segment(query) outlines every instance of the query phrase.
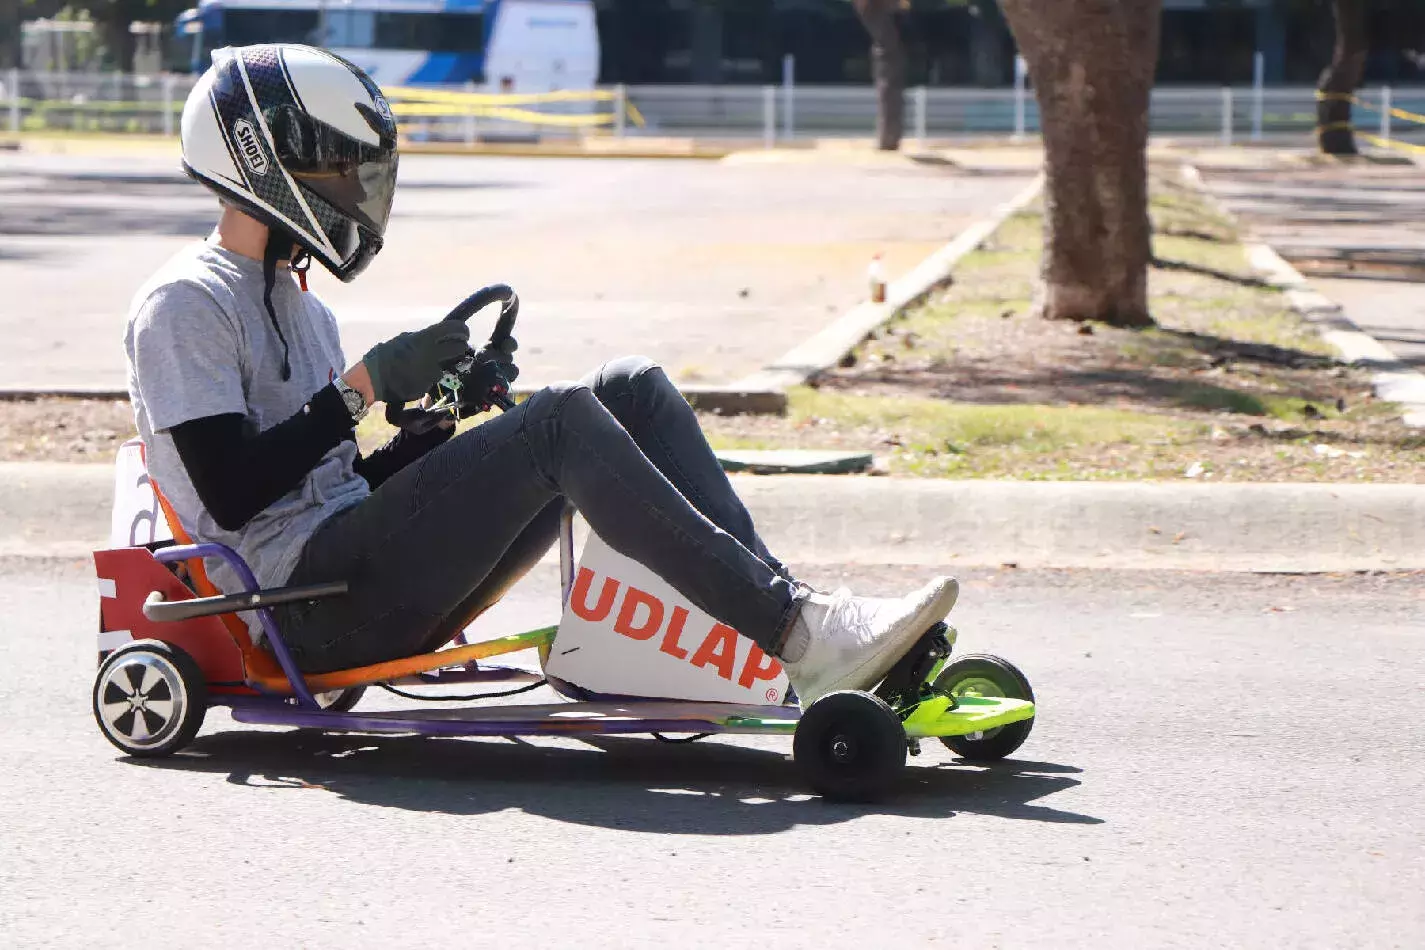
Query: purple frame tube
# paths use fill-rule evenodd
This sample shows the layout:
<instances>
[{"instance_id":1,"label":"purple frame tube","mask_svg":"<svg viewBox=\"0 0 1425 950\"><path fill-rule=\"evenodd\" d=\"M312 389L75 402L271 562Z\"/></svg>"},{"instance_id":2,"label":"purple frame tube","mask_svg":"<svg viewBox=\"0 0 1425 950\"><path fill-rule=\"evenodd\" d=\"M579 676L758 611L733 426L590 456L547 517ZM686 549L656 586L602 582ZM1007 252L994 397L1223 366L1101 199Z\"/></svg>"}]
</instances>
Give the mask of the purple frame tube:
<instances>
[{"instance_id":1,"label":"purple frame tube","mask_svg":"<svg viewBox=\"0 0 1425 950\"><path fill-rule=\"evenodd\" d=\"M631 734L655 732L678 733L740 733L757 734L790 731L798 717L791 717L774 725L749 726L704 719L591 719L587 720L513 719L434 719L413 715L401 718L353 713L339 713L254 702L231 702L233 719L242 723L316 728L339 731L455 737L480 736Z\"/></svg>"},{"instance_id":2,"label":"purple frame tube","mask_svg":"<svg viewBox=\"0 0 1425 950\"><path fill-rule=\"evenodd\" d=\"M243 558L228 546L211 542L162 548L155 552L155 559L165 564L199 558L219 558L235 571L246 592L250 593L260 589L257 580ZM268 642L281 668L288 679L300 706L320 712L320 708L305 681L279 631L269 608L255 608Z\"/></svg>"}]
</instances>

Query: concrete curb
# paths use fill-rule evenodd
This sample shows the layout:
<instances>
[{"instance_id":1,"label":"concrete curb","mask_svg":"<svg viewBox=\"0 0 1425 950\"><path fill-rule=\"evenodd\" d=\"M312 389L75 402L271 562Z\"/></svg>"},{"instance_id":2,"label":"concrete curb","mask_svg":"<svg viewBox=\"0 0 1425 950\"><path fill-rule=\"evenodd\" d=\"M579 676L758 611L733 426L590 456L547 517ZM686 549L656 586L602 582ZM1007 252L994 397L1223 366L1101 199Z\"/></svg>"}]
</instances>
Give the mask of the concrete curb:
<instances>
[{"instance_id":1,"label":"concrete curb","mask_svg":"<svg viewBox=\"0 0 1425 950\"><path fill-rule=\"evenodd\" d=\"M1284 291L1288 305L1305 319L1317 327L1324 340L1338 350L1346 362L1373 369L1373 387L1378 398L1400 404L1403 410L1402 421L1408 426L1425 428L1425 376L1402 361L1377 340L1359 328L1340 305L1310 287L1309 281L1270 246L1263 244L1247 245L1249 262L1270 282Z\"/></svg>"},{"instance_id":2,"label":"concrete curb","mask_svg":"<svg viewBox=\"0 0 1425 950\"><path fill-rule=\"evenodd\" d=\"M988 217L974 223L887 288L887 300L883 303L864 302L854 307L833 323L759 371L734 384L734 389L764 392L777 392L798 385L838 364L847 354L883 325L923 299L950 279L953 268L964 256L980 247L1005 221L1036 199L1045 182L1042 173L1018 195L998 208Z\"/></svg>"},{"instance_id":3,"label":"concrete curb","mask_svg":"<svg viewBox=\"0 0 1425 950\"><path fill-rule=\"evenodd\" d=\"M733 482L752 512L764 537L778 555L800 563L900 563L942 568L1012 562L1024 567L1152 569L1306 572L1425 568L1425 485L1016 482L924 480L854 476L733 476ZM50 463L0 463L0 556L84 557L106 542L113 475L111 466Z\"/></svg>"}]
</instances>

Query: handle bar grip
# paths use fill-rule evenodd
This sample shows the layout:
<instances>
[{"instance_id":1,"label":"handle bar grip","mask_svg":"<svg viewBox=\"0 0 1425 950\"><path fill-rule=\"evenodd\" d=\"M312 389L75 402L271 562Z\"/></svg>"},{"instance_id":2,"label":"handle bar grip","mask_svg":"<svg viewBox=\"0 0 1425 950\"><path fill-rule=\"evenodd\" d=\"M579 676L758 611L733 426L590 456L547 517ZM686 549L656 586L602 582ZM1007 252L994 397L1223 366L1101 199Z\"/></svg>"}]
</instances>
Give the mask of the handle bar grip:
<instances>
[{"instance_id":1,"label":"handle bar grip","mask_svg":"<svg viewBox=\"0 0 1425 950\"><path fill-rule=\"evenodd\" d=\"M511 335L519 310L519 300L514 290L506 284L495 284L483 288L472 294L451 310L445 319L467 321L471 316L491 303L498 301L502 303L501 311L495 327L489 339L492 345L499 346Z\"/></svg>"}]
</instances>

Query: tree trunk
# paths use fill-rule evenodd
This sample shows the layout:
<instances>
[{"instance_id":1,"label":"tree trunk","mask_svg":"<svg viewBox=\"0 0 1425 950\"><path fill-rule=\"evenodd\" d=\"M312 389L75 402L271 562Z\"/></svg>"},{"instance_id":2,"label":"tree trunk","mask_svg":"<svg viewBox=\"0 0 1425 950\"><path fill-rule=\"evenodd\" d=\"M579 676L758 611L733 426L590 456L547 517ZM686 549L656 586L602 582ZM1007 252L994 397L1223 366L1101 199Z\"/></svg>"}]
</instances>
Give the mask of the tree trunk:
<instances>
[{"instance_id":1,"label":"tree trunk","mask_svg":"<svg viewBox=\"0 0 1425 950\"><path fill-rule=\"evenodd\" d=\"M1349 99L1360 85L1368 52L1365 7L1366 0L1333 0L1336 35L1332 61L1322 73L1318 83L1318 141L1323 154L1352 155L1357 153L1352 126L1352 108Z\"/></svg>"},{"instance_id":2,"label":"tree trunk","mask_svg":"<svg viewBox=\"0 0 1425 950\"><path fill-rule=\"evenodd\" d=\"M21 13L19 0L0 0L0 69L19 68L21 53Z\"/></svg>"},{"instance_id":3,"label":"tree trunk","mask_svg":"<svg viewBox=\"0 0 1425 950\"><path fill-rule=\"evenodd\" d=\"M126 74L133 74L136 48L135 38L130 31L132 16L125 8L125 4L115 4L104 24L106 44L108 48L108 53L116 71Z\"/></svg>"},{"instance_id":4,"label":"tree trunk","mask_svg":"<svg viewBox=\"0 0 1425 950\"><path fill-rule=\"evenodd\" d=\"M876 135L878 148L891 151L898 150L903 133L904 119L905 54L896 17L899 0L853 0L854 8L871 38L872 69L878 100Z\"/></svg>"},{"instance_id":5,"label":"tree trunk","mask_svg":"<svg viewBox=\"0 0 1425 950\"><path fill-rule=\"evenodd\" d=\"M1146 154L1149 100L1158 56L1161 0L1001 0L1001 7L1030 70L1041 114L1046 176L1044 226L1045 245L1037 311L1047 318L1100 321L1126 327L1152 326L1147 300L1147 275L1152 253L1148 211Z\"/></svg>"}]
</instances>

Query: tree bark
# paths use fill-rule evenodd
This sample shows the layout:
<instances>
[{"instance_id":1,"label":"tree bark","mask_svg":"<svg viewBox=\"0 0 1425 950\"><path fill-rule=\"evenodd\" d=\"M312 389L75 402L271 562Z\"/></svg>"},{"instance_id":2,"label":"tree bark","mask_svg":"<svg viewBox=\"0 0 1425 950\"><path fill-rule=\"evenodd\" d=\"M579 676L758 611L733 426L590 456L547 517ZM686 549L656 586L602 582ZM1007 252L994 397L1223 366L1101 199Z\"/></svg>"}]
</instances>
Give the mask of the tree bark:
<instances>
[{"instance_id":1,"label":"tree bark","mask_svg":"<svg viewBox=\"0 0 1425 950\"><path fill-rule=\"evenodd\" d=\"M1158 56L1161 0L1001 0L1001 7L1029 68L1040 109L1046 172L1044 227L1045 244L1037 309L1046 318L1100 321L1120 327L1153 326L1147 302L1147 275L1152 256L1148 210L1146 154L1149 100Z\"/></svg>"},{"instance_id":2,"label":"tree bark","mask_svg":"<svg viewBox=\"0 0 1425 950\"><path fill-rule=\"evenodd\" d=\"M19 0L0 0L0 69L18 68L20 64L21 50L21 13Z\"/></svg>"},{"instance_id":3,"label":"tree bark","mask_svg":"<svg viewBox=\"0 0 1425 950\"><path fill-rule=\"evenodd\" d=\"M853 6L871 38L872 70L878 98L876 136L879 149L893 151L899 148L904 128L905 54L896 17L901 0L853 0Z\"/></svg>"},{"instance_id":4,"label":"tree bark","mask_svg":"<svg viewBox=\"0 0 1425 950\"><path fill-rule=\"evenodd\" d=\"M1360 85L1368 52L1365 10L1366 0L1332 0L1336 31L1332 61L1322 73L1318 83L1318 140L1322 153L1337 155L1352 155L1357 153L1352 126L1352 108L1349 99Z\"/></svg>"},{"instance_id":5,"label":"tree bark","mask_svg":"<svg viewBox=\"0 0 1425 950\"><path fill-rule=\"evenodd\" d=\"M123 4L115 4L108 14L103 24L109 56L115 69L120 73L133 74L136 48L135 39L130 29L134 17Z\"/></svg>"}]
</instances>

